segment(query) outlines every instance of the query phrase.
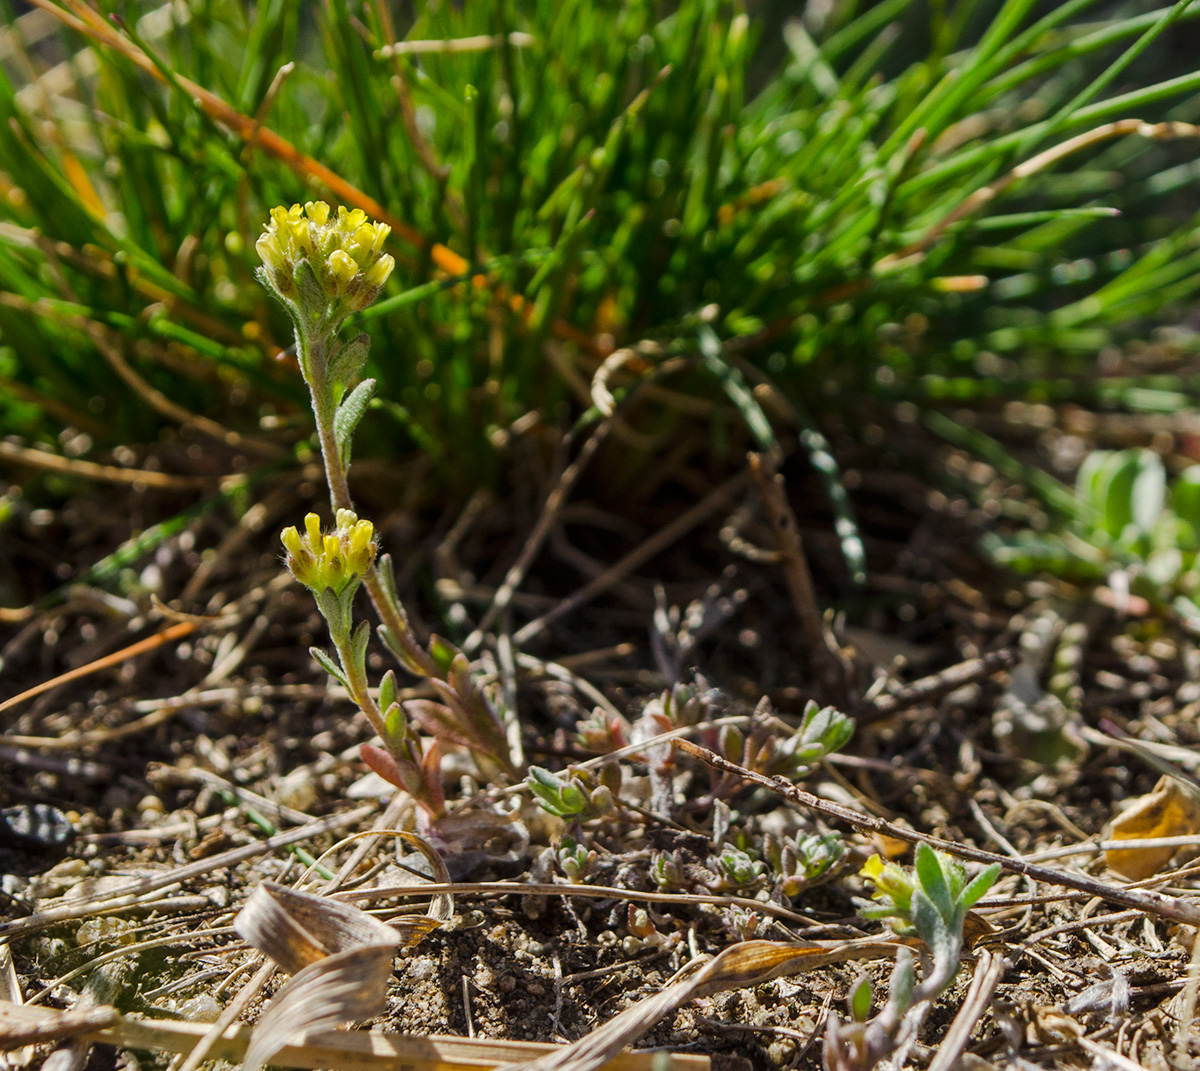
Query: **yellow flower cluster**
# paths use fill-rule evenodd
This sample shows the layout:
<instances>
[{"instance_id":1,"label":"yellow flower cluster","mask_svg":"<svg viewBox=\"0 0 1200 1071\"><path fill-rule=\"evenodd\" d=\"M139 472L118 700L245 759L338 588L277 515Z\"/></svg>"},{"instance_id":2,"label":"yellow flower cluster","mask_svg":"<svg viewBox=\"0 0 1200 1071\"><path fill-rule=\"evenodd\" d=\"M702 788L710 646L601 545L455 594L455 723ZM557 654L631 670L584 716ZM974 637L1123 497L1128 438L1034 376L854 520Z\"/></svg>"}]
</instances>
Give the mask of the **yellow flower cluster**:
<instances>
[{"instance_id":1,"label":"yellow flower cluster","mask_svg":"<svg viewBox=\"0 0 1200 1071\"><path fill-rule=\"evenodd\" d=\"M906 916L911 910L911 903L915 885L914 878L900 866L890 861L885 862L878 854L873 854L860 869L859 874L874 884L875 888L873 899L892 902L900 912Z\"/></svg>"},{"instance_id":2,"label":"yellow flower cluster","mask_svg":"<svg viewBox=\"0 0 1200 1071\"><path fill-rule=\"evenodd\" d=\"M294 203L290 208L278 207L271 209L271 219L255 245L264 265L261 276L284 299L299 299L308 315L323 315L322 301L304 290L296 275L305 262L313 274L326 309L338 301L342 314L363 309L375 300L394 267L394 257L381 251L391 228L385 224L371 222L361 209L348 210L342 205L334 215L328 203L311 201L302 206Z\"/></svg>"},{"instance_id":3,"label":"yellow flower cluster","mask_svg":"<svg viewBox=\"0 0 1200 1071\"><path fill-rule=\"evenodd\" d=\"M305 531L302 536L295 526L282 530L281 540L287 553L287 566L295 578L317 594L327 588L339 596L352 585L356 586L375 560L376 548L373 538L373 526L370 521L358 519L354 511L342 509L337 511L337 523L333 532L322 533L319 516L311 512L305 519Z\"/></svg>"}]
</instances>

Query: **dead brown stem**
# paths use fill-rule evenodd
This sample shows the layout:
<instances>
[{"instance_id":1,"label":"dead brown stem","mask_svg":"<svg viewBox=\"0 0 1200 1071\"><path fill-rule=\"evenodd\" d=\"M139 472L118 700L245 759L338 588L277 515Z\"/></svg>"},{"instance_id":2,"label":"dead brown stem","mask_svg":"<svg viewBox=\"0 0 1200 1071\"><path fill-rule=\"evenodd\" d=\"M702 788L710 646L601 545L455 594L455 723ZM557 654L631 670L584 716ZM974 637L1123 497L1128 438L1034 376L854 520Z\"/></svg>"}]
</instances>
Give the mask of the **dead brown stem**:
<instances>
[{"instance_id":1,"label":"dead brown stem","mask_svg":"<svg viewBox=\"0 0 1200 1071\"><path fill-rule=\"evenodd\" d=\"M814 795L779 777L764 776L728 760L705 748L683 739L672 741L672 746L707 763L715 769L740 776L748 782L771 790L799 805L810 809L862 831L882 835L914 844L923 843L957 857L985 865L998 864L1005 870L1026 876L1034 880L1073 889L1112 903L1191 925L1200 925L1200 901L1187 901L1148 890L1124 888L1082 876L1060 871L924 834L886 820L863 814Z\"/></svg>"}]
</instances>

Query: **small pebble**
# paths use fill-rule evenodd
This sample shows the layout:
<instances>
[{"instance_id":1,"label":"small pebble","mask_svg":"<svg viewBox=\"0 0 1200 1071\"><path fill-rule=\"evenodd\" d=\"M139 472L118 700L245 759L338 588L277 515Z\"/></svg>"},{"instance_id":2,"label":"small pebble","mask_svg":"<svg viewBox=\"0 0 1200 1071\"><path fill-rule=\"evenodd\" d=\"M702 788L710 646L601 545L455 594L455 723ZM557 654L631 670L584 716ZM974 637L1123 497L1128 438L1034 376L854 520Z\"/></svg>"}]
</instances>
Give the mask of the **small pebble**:
<instances>
[{"instance_id":1,"label":"small pebble","mask_svg":"<svg viewBox=\"0 0 1200 1071\"><path fill-rule=\"evenodd\" d=\"M293 771L278 782L275 791L275 798L280 805L302 812L306 811L316 802L317 792L311 768L303 767Z\"/></svg>"},{"instance_id":2,"label":"small pebble","mask_svg":"<svg viewBox=\"0 0 1200 1071\"><path fill-rule=\"evenodd\" d=\"M176 1009L177 1014L185 1020L192 1022L212 1023L218 1019L222 1010L220 1003L209 993L202 993L194 996L177 1004Z\"/></svg>"},{"instance_id":3,"label":"small pebble","mask_svg":"<svg viewBox=\"0 0 1200 1071\"><path fill-rule=\"evenodd\" d=\"M76 836L76 830L64 813L46 804L37 803L21 805L0 810L0 841L16 847L35 848L46 850L64 850Z\"/></svg>"},{"instance_id":4,"label":"small pebble","mask_svg":"<svg viewBox=\"0 0 1200 1071\"><path fill-rule=\"evenodd\" d=\"M482 989L490 989L495 983L495 976L491 968L484 964L480 964L476 968L473 979L475 985Z\"/></svg>"},{"instance_id":5,"label":"small pebble","mask_svg":"<svg viewBox=\"0 0 1200 1071\"><path fill-rule=\"evenodd\" d=\"M771 1042L768 1047L767 1052L769 1059L778 1066L786 1066L792 1062L796 1054L796 1045L793 1039L787 1038L780 1038Z\"/></svg>"}]
</instances>

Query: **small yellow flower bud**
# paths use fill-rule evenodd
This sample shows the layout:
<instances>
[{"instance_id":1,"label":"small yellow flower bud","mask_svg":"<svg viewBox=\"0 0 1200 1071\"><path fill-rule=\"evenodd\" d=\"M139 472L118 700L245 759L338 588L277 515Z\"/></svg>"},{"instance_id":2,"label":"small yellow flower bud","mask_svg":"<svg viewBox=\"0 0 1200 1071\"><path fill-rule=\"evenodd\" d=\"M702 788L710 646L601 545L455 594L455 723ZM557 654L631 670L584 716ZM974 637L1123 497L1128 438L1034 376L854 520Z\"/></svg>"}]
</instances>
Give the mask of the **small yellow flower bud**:
<instances>
[{"instance_id":1,"label":"small yellow flower bud","mask_svg":"<svg viewBox=\"0 0 1200 1071\"><path fill-rule=\"evenodd\" d=\"M860 869L859 875L872 881L876 881L883 870L885 865L883 859L877 854L873 854L864 864Z\"/></svg>"},{"instance_id":2,"label":"small yellow flower bud","mask_svg":"<svg viewBox=\"0 0 1200 1071\"><path fill-rule=\"evenodd\" d=\"M373 557L374 550L373 543L373 527L369 521L361 521L354 525L350 533L348 557L353 563L364 559Z\"/></svg>"},{"instance_id":3,"label":"small yellow flower bud","mask_svg":"<svg viewBox=\"0 0 1200 1071\"><path fill-rule=\"evenodd\" d=\"M330 255L327 261L327 266L336 283L339 293L344 293L358 272L360 268L350 254L341 249L335 249Z\"/></svg>"},{"instance_id":4,"label":"small yellow flower bud","mask_svg":"<svg viewBox=\"0 0 1200 1071\"><path fill-rule=\"evenodd\" d=\"M343 205L339 209L339 224L344 231L352 233L357 230L367 222L367 217L365 212L361 209L346 210Z\"/></svg>"},{"instance_id":5,"label":"small yellow flower bud","mask_svg":"<svg viewBox=\"0 0 1200 1071\"><path fill-rule=\"evenodd\" d=\"M265 265L276 271L287 270L282 250L275 235L270 233L265 233L256 241L256 249Z\"/></svg>"},{"instance_id":6,"label":"small yellow flower bud","mask_svg":"<svg viewBox=\"0 0 1200 1071\"><path fill-rule=\"evenodd\" d=\"M310 201L305 204L305 211L309 219L318 224L323 226L328 222L330 211L330 207L325 201L314 202Z\"/></svg>"},{"instance_id":7,"label":"small yellow flower bud","mask_svg":"<svg viewBox=\"0 0 1200 1071\"><path fill-rule=\"evenodd\" d=\"M288 555L300 560L304 553L303 545L299 534L295 526L292 526L284 529L281 533L281 540Z\"/></svg>"},{"instance_id":8,"label":"small yellow flower bud","mask_svg":"<svg viewBox=\"0 0 1200 1071\"><path fill-rule=\"evenodd\" d=\"M369 225L364 225L355 231L348 241L347 249L355 259L365 262L373 251L373 244L376 238L377 229Z\"/></svg>"},{"instance_id":9,"label":"small yellow flower bud","mask_svg":"<svg viewBox=\"0 0 1200 1071\"><path fill-rule=\"evenodd\" d=\"M365 275L365 281L370 288L381 288L389 277L394 267L394 258L388 254L384 254L368 269Z\"/></svg>"}]
</instances>

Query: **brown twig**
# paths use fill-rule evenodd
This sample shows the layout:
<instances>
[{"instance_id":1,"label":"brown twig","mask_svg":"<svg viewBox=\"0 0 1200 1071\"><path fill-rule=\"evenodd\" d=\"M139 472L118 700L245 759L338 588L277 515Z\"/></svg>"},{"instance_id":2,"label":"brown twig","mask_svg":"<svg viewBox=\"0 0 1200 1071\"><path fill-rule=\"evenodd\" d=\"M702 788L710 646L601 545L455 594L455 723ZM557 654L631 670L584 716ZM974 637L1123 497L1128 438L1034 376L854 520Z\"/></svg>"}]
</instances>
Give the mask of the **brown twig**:
<instances>
[{"instance_id":1,"label":"brown twig","mask_svg":"<svg viewBox=\"0 0 1200 1071\"><path fill-rule=\"evenodd\" d=\"M429 882L335 892L333 897L351 902L399 897L424 897L451 893L458 897L519 895L554 896L577 896L595 899L626 900L631 902L682 905L712 904L727 907L738 907L800 925L811 925L811 919L776 903L729 895L669 893L642 891L607 886L561 883L543 883L508 881L438 883Z\"/></svg>"},{"instance_id":2,"label":"brown twig","mask_svg":"<svg viewBox=\"0 0 1200 1071\"><path fill-rule=\"evenodd\" d=\"M46 691L105 669L189 635L197 628L193 622L181 622L165 629L155 635L34 686L0 703L0 714L13 707Z\"/></svg>"},{"instance_id":3,"label":"brown twig","mask_svg":"<svg viewBox=\"0 0 1200 1071\"><path fill-rule=\"evenodd\" d=\"M1082 876L1049 868L918 832L886 820L865 815L807 792L781 777L768 777L750 770L690 741L679 739L672 742L673 747L697 758L720 771L737 775L750 783L769 789L797 804L849 825L861 831L878 834L913 844L923 843L954 856L985 865L998 864L1005 870L1023 875L1035 880L1076 890L1103 900L1190 925L1200 925L1200 902L1191 902L1143 889L1122 888Z\"/></svg>"},{"instance_id":4,"label":"brown twig","mask_svg":"<svg viewBox=\"0 0 1200 1071\"><path fill-rule=\"evenodd\" d=\"M125 468L67 457L47 451L23 447L0 440L0 459L14 464L89 480L137 486L166 491L194 491L213 486L213 478L180 476L150 470Z\"/></svg>"},{"instance_id":5,"label":"brown twig","mask_svg":"<svg viewBox=\"0 0 1200 1071\"><path fill-rule=\"evenodd\" d=\"M782 476L775 469L771 458L762 453L749 453L748 458L750 470L763 503L780 556L780 562L794 607L800 622L803 642L812 672L841 701L845 699L846 685L845 668L831 645L817 598L795 516L787 499Z\"/></svg>"},{"instance_id":6,"label":"brown twig","mask_svg":"<svg viewBox=\"0 0 1200 1071\"><path fill-rule=\"evenodd\" d=\"M513 635L514 642L523 645L539 635L554 621L587 603L613 584L668 547L722 506L749 481L749 472L743 471L721 484L705 497L607 569L600 575L546 613L525 625Z\"/></svg>"},{"instance_id":7,"label":"brown twig","mask_svg":"<svg viewBox=\"0 0 1200 1071\"><path fill-rule=\"evenodd\" d=\"M483 615L478 625L462 647L469 654L479 647L487 630L508 606L549 533L571 491L611 429L611 417L599 424L583 445L577 457L564 468L544 502L542 510L517 559L509 569L492 602Z\"/></svg>"},{"instance_id":8,"label":"brown twig","mask_svg":"<svg viewBox=\"0 0 1200 1071\"><path fill-rule=\"evenodd\" d=\"M969 659L908 684L895 693L877 697L869 703L859 717L860 722L867 723L888 717L919 703L931 701L969 684L984 680L1013 667L1019 659L1013 650L1003 649Z\"/></svg>"}]
</instances>

